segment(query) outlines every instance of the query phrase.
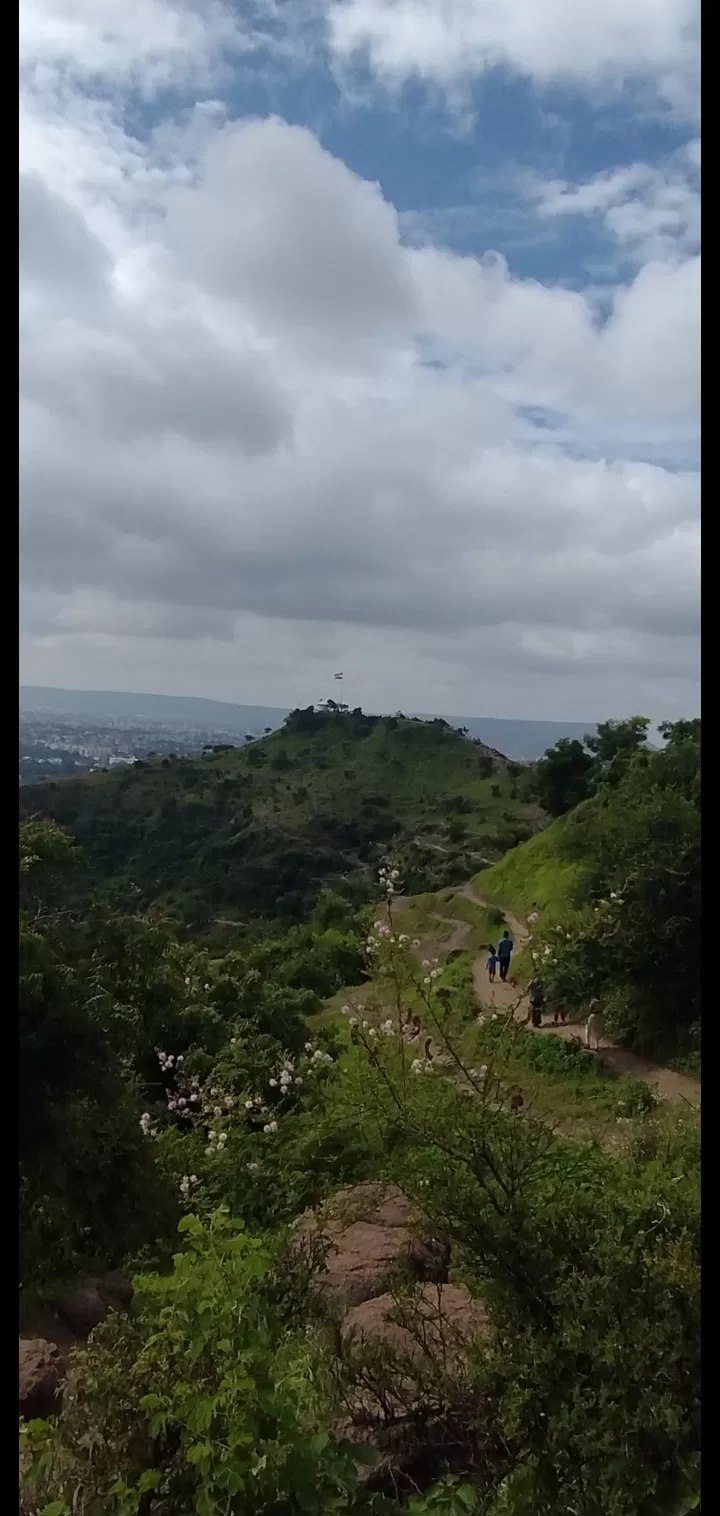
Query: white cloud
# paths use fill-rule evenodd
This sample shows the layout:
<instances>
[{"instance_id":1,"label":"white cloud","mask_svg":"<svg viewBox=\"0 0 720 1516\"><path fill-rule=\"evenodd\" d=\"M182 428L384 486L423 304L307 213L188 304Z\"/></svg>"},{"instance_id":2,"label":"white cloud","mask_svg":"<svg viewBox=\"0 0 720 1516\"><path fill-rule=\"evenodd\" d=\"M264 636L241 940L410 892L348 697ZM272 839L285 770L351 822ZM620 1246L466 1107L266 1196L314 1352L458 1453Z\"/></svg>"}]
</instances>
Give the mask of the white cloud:
<instances>
[{"instance_id":1,"label":"white cloud","mask_svg":"<svg viewBox=\"0 0 720 1516\"><path fill-rule=\"evenodd\" d=\"M276 119L227 122L221 109L207 106L137 142L125 132L111 103L34 74L24 90L21 207L21 512L25 677L40 682L175 690L281 702L318 697L333 665L346 667L358 698L377 705L582 717L654 701L658 710L693 701L697 648L697 476L651 462L659 442L683 459L696 443L698 261L678 254L641 265L601 327L589 296L513 276L504 261L403 245L394 206L304 130ZM133 49L140 69L153 34L141 35L142 6L128 8L115 74ZM560 413L551 434L532 419L538 408ZM69 57L69 43L44 40L48 56Z\"/></svg>"},{"instance_id":2,"label":"white cloud","mask_svg":"<svg viewBox=\"0 0 720 1516\"><path fill-rule=\"evenodd\" d=\"M447 88L477 78L500 65L530 78L538 85L568 82L617 92L625 83L655 88L659 96L691 115L696 114L699 13L695 0L603 0L479 0L326 0L331 45L337 58L345 62L364 56L376 77L392 86L412 77Z\"/></svg>"},{"instance_id":3,"label":"white cloud","mask_svg":"<svg viewBox=\"0 0 720 1516\"><path fill-rule=\"evenodd\" d=\"M700 249L700 143L694 139L661 166L637 163L601 173L582 183L574 184L558 180L549 181L531 180L525 183L526 194L536 205L539 216L550 219L565 217L598 217L624 250L641 263L660 258L670 259L690 256Z\"/></svg>"}]
</instances>

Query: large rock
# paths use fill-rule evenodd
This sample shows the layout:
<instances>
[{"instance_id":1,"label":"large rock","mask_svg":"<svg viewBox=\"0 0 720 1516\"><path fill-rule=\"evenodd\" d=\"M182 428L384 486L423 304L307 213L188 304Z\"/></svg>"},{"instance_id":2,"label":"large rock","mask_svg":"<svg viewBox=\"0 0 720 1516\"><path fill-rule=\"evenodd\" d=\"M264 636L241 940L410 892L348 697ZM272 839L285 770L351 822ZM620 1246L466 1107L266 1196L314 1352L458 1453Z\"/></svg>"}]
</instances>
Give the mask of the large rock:
<instances>
[{"instance_id":1,"label":"large rock","mask_svg":"<svg viewBox=\"0 0 720 1516\"><path fill-rule=\"evenodd\" d=\"M19 1413L25 1420L44 1419L60 1411L62 1400L62 1387L65 1377L66 1365L57 1345L42 1338L20 1339L19 1346Z\"/></svg>"},{"instance_id":2,"label":"large rock","mask_svg":"<svg viewBox=\"0 0 720 1516\"><path fill-rule=\"evenodd\" d=\"M307 1213L299 1219L296 1229L297 1241L319 1246L324 1266L317 1276L317 1285L334 1304L346 1309L384 1293L398 1271L409 1272L414 1278L440 1280L447 1279L449 1249L437 1239L416 1206L394 1185L368 1183L339 1193L318 1212Z\"/></svg>"},{"instance_id":3,"label":"large rock","mask_svg":"<svg viewBox=\"0 0 720 1516\"><path fill-rule=\"evenodd\" d=\"M65 1295L58 1304L58 1313L79 1337L87 1338L95 1327L105 1319L108 1307L96 1283L88 1280L79 1284Z\"/></svg>"},{"instance_id":4,"label":"large rock","mask_svg":"<svg viewBox=\"0 0 720 1516\"><path fill-rule=\"evenodd\" d=\"M342 1337L346 1344L383 1342L405 1358L438 1362L446 1369L458 1367L466 1358L468 1345L487 1334L488 1318L485 1309L462 1285L425 1283L417 1286L408 1297L397 1297L390 1292L362 1302L347 1312L342 1325Z\"/></svg>"},{"instance_id":5,"label":"large rock","mask_svg":"<svg viewBox=\"0 0 720 1516\"><path fill-rule=\"evenodd\" d=\"M456 1413L466 1418L472 1389L469 1349L487 1339L489 1324L485 1308L462 1286L424 1283L403 1296L387 1293L353 1307L340 1325L343 1344L345 1418L336 1430L338 1438L365 1446L375 1456L358 1470L362 1482L375 1491L395 1495L429 1485L446 1470L445 1455L457 1436Z\"/></svg>"},{"instance_id":6,"label":"large rock","mask_svg":"<svg viewBox=\"0 0 720 1516\"><path fill-rule=\"evenodd\" d=\"M134 1297L133 1285L124 1275L117 1271L113 1271L94 1281L98 1291L106 1306L116 1309L129 1310Z\"/></svg>"}]
</instances>

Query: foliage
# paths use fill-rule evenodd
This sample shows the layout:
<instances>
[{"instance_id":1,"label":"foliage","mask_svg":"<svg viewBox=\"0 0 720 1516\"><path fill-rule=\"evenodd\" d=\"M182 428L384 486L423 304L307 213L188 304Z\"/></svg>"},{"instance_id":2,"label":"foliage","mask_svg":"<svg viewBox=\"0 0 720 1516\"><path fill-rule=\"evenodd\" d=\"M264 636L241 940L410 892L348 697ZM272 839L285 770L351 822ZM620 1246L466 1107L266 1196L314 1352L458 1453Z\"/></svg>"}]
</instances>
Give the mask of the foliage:
<instances>
[{"instance_id":1,"label":"foliage","mask_svg":"<svg viewBox=\"0 0 720 1516\"><path fill-rule=\"evenodd\" d=\"M695 1488L699 1419L699 1176L697 1138L674 1143L669 1163L658 1163L658 1144L637 1145L624 1163L580 1143L568 1144L531 1116L515 1110L503 1075L501 1022L496 1033L496 1051L480 1069L471 1068L444 1029L441 1008L433 1020L446 1051L443 1059L409 1061L397 1032L380 1040L363 1027L356 1028L359 1060L365 1064L364 1097L368 1116L383 1129L404 1187L424 1206L453 1244L459 1268L492 1309L497 1337L481 1384L495 1377L494 1411L512 1462L489 1490L475 1474L487 1511L504 1508L542 1514L572 1508L588 1516L671 1512ZM436 993L433 980L424 990L428 1016L432 1017ZM472 1466L471 1449L465 1446L455 1473ZM386 950L392 963L399 945L391 942Z\"/></svg>"},{"instance_id":2,"label":"foliage","mask_svg":"<svg viewBox=\"0 0 720 1516\"><path fill-rule=\"evenodd\" d=\"M271 1257L263 1242L250 1237L220 1209L204 1223L190 1213L179 1223L186 1242L168 1278L145 1274L138 1282L142 1311L130 1325L115 1318L98 1331L82 1362L61 1423L34 1432L35 1456L31 1478L38 1499L62 1499L62 1508L88 1516L140 1516L143 1512L195 1511L200 1516L288 1516L365 1509L350 1453L334 1442L323 1425L318 1395L307 1375L303 1338L290 1339L282 1316L269 1297Z\"/></svg>"},{"instance_id":3,"label":"foliage","mask_svg":"<svg viewBox=\"0 0 720 1516\"><path fill-rule=\"evenodd\" d=\"M336 707L291 712L283 729L244 747L173 760L152 760L123 769L22 788L22 815L49 818L70 830L83 849L84 863L73 889L83 904L111 884L123 909L156 903L179 918L197 936L210 936L227 917L246 923L268 918L305 923L329 888L353 906L368 901L373 891L372 870L390 842L412 868L413 888L436 888L469 875L479 854L497 858L509 836L528 835L544 818L530 793L529 776L513 777L507 763L441 722L374 717ZM458 812L446 808L445 801L461 807L468 828L452 842L448 836ZM495 783L491 784L485 760L489 755Z\"/></svg>"},{"instance_id":4,"label":"foliage","mask_svg":"<svg viewBox=\"0 0 720 1516\"><path fill-rule=\"evenodd\" d=\"M638 753L618 780L579 815L577 825L565 832L564 845L569 858L582 860L582 881L575 893L576 913L569 932L550 935L543 949L550 981L565 1003L585 1004L592 995L604 999L617 1032L632 1044L657 1053L699 1048L700 970L698 943L700 912L700 734L683 723L677 737L668 726L666 749L652 754Z\"/></svg>"},{"instance_id":5,"label":"foliage","mask_svg":"<svg viewBox=\"0 0 720 1516\"><path fill-rule=\"evenodd\" d=\"M625 720L600 723L595 733L587 735L584 740L563 738L547 751L535 768L535 791L542 806L553 817L564 815L590 796L600 786L619 782L629 762L646 745L649 722L647 718L637 716Z\"/></svg>"}]
</instances>

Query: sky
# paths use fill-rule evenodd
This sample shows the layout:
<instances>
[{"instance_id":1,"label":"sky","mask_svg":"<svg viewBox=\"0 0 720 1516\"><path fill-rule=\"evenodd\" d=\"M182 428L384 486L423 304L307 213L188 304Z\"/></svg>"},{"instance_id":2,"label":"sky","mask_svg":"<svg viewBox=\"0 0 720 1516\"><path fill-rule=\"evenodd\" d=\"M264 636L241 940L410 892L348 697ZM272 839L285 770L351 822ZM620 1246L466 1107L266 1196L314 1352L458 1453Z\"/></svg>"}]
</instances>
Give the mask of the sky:
<instances>
[{"instance_id":1,"label":"sky","mask_svg":"<svg viewBox=\"0 0 720 1516\"><path fill-rule=\"evenodd\" d=\"M658 720L699 713L699 180L698 8L694 0L155 0L20 0L20 247L21 676L23 683L185 694L286 706L337 695L336 670L351 705L505 717L591 721L642 712Z\"/></svg>"}]
</instances>

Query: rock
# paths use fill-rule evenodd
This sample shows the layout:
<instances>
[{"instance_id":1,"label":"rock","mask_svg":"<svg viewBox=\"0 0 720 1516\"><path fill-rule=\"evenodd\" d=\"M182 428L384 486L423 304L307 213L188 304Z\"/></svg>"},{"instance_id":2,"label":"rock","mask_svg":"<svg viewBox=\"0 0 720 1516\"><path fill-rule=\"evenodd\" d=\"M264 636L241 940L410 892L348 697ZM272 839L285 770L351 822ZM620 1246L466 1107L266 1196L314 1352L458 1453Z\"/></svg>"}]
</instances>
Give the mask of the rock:
<instances>
[{"instance_id":1,"label":"rock","mask_svg":"<svg viewBox=\"0 0 720 1516\"><path fill-rule=\"evenodd\" d=\"M19 1414L26 1420L38 1418L43 1419L60 1412L62 1401L62 1387L65 1377L66 1365L56 1345L43 1338L19 1340Z\"/></svg>"},{"instance_id":2,"label":"rock","mask_svg":"<svg viewBox=\"0 0 720 1516\"><path fill-rule=\"evenodd\" d=\"M118 1271L113 1271L94 1281L101 1298L107 1306L116 1309L128 1310L133 1302L134 1290L132 1283Z\"/></svg>"},{"instance_id":3,"label":"rock","mask_svg":"<svg viewBox=\"0 0 720 1516\"><path fill-rule=\"evenodd\" d=\"M458 1403L467 1410L469 1346L487 1336L488 1318L484 1308L463 1286L424 1284L402 1298L388 1293L357 1305L348 1312L341 1327L344 1351L346 1417L336 1430L337 1437L366 1447L375 1457L359 1470L362 1481L370 1490L396 1496L399 1490L411 1491L433 1482L443 1472L446 1453L458 1432L453 1420ZM390 1349L390 1357L373 1355L372 1347Z\"/></svg>"},{"instance_id":4,"label":"rock","mask_svg":"<svg viewBox=\"0 0 720 1516\"><path fill-rule=\"evenodd\" d=\"M95 1283L88 1281L79 1284L58 1303L58 1313L80 1337L87 1338L95 1327L104 1320L107 1313L107 1305Z\"/></svg>"},{"instance_id":5,"label":"rock","mask_svg":"<svg viewBox=\"0 0 720 1516\"><path fill-rule=\"evenodd\" d=\"M384 1342L406 1358L434 1360L446 1367L459 1365L465 1358L468 1343L487 1334L488 1318L484 1307L461 1285L424 1283L420 1285L407 1298L399 1298L389 1293L364 1301L348 1311L342 1325L342 1338L347 1343Z\"/></svg>"},{"instance_id":6,"label":"rock","mask_svg":"<svg viewBox=\"0 0 720 1516\"><path fill-rule=\"evenodd\" d=\"M340 1192L317 1213L307 1213L297 1222L296 1235L298 1241L314 1242L322 1247L324 1267L315 1280L321 1291L337 1305L348 1309L385 1292L398 1269L408 1271L416 1278L442 1280L447 1277L449 1249L433 1236L426 1220L409 1199L394 1185L369 1183Z\"/></svg>"}]
</instances>

